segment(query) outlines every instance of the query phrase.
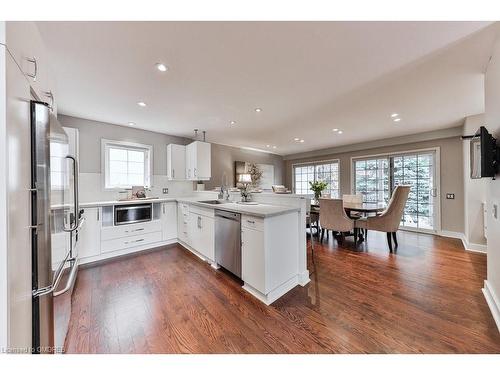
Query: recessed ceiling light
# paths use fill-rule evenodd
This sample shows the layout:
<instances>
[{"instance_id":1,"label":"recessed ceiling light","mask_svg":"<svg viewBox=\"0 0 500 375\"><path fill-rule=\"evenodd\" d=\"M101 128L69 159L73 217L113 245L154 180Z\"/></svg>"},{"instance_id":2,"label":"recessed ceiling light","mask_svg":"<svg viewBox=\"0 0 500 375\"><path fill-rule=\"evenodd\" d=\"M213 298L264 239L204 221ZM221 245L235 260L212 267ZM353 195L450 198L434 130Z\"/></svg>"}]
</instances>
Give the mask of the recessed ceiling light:
<instances>
[{"instance_id":1,"label":"recessed ceiling light","mask_svg":"<svg viewBox=\"0 0 500 375\"><path fill-rule=\"evenodd\" d=\"M137 124L134 122L128 122L128 125L130 126L134 126Z\"/></svg>"},{"instance_id":2,"label":"recessed ceiling light","mask_svg":"<svg viewBox=\"0 0 500 375\"><path fill-rule=\"evenodd\" d=\"M298 142L303 143L306 141L303 139L302 139Z\"/></svg>"},{"instance_id":3,"label":"recessed ceiling light","mask_svg":"<svg viewBox=\"0 0 500 375\"><path fill-rule=\"evenodd\" d=\"M332 129L333 132L337 132L340 130L337 128Z\"/></svg>"},{"instance_id":4,"label":"recessed ceiling light","mask_svg":"<svg viewBox=\"0 0 500 375\"><path fill-rule=\"evenodd\" d=\"M392 121L397 122L401 121L401 118L396 118Z\"/></svg>"},{"instance_id":5,"label":"recessed ceiling light","mask_svg":"<svg viewBox=\"0 0 500 375\"><path fill-rule=\"evenodd\" d=\"M158 70L162 72L166 72L168 69L168 67L162 63L158 63L155 65Z\"/></svg>"},{"instance_id":6,"label":"recessed ceiling light","mask_svg":"<svg viewBox=\"0 0 500 375\"><path fill-rule=\"evenodd\" d=\"M262 109L260 108L255 108L255 112L262 112Z\"/></svg>"},{"instance_id":7,"label":"recessed ceiling light","mask_svg":"<svg viewBox=\"0 0 500 375\"><path fill-rule=\"evenodd\" d=\"M392 113L391 116L393 118L397 117L399 115L396 113Z\"/></svg>"},{"instance_id":8,"label":"recessed ceiling light","mask_svg":"<svg viewBox=\"0 0 500 375\"><path fill-rule=\"evenodd\" d=\"M230 125L235 125L236 123L236 121L230 121Z\"/></svg>"},{"instance_id":9,"label":"recessed ceiling light","mask_svg":"<svg viewBox=\"0 0 500 375\"><path fill-rule=\"evenodd\" d=\"M300 141L300 138L294 138L294 142L295 140L296 142Z\"/></svg>"},{"instance_id":10,"label":"recessed ceiling light","mask_svg":"<svg viewBox=\"0 0 500 375\"><path fill-rule=\"evenodd\" d=\"M266 145L267 148L271 147L269 146L271 145Z\"/></svg>"},{"instance_id":11,"label":"recessed ceiling light","mask_svg":"<svg viewBox=\"0 0 500 375\"><path fill-rule=\"evenodd\" d=\"M343 132L344 131L340 130L339 129L338 134L343 134Z\"/></svg>"},{"instance_id":12,"label":"recessed ceiling light","mask_svg":"<svg viewBox=\"0 0 500 375\"><path fill-rule=\"evenodd\" d=\"M137 102L137 106L138 105L141 107L146 107L146 103L142 101Z\"/></svg>"},{"instance_id":13,"label":"recessed ceiling light","mask_svg":"<svg viewBox=\"0 0 500 375\"><path fill-rule=\"evenodd\" d=\"M276 149L278 147L276 146L272 146L273 149Z\"/></svg>"}]
</instances>

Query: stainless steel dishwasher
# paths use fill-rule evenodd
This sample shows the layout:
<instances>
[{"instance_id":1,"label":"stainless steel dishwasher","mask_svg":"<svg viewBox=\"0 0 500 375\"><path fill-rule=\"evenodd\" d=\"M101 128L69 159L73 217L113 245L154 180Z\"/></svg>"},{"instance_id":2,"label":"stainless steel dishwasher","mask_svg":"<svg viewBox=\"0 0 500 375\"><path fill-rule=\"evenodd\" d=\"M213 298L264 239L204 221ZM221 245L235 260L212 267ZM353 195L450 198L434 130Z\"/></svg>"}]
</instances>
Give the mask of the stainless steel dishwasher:
<instances>
[{"instance_id":1,"label":"stainless steel dishwasher","mask_svg":"<svg viewBox=\"0 0 500 375\"><path fill-rule=\"evenodd\" d=\"M241 214L220 210L215 210L215 256L217 264L218 264L235 275L241 278L241 271L242 267L241 260Z\"/></svg>"}]
</instances>

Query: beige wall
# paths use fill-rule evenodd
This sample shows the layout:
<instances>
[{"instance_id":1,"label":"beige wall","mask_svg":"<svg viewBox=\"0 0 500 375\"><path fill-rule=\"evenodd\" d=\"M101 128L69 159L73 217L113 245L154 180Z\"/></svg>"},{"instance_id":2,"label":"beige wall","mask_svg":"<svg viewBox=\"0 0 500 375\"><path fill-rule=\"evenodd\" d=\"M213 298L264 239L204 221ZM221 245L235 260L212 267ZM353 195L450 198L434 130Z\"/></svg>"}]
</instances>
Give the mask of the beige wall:
<instances>
[{"instance_id":1,"label":"beige wall","mask_svg":"<svg viewBox=\"0 0 500 375\"><path fill-rule=\"evenodd\" d=\"M340 186L341 194L349 194L351 191L351 158L362 156L431 148L440 147L441 171L441 229L445 231L457 232L462 233L464 228L464 201L462 157L462 140L458 134L454 136L440 139L407 143L412 137L406 137L403 144L399 144L390 146L374 147L370 142L363 145L363 150L347 151L325 155L293 159L293 156L287 156L285 163L285 183L287 187L292 188L292 165L295 163L324 160L339 159L340 163ZM455 193L455 200L449 200L446 199L446 193ZM461 129L456 129L453 133L461 133ZM399 143L404 139L398 139Z\"/></svg>"},{"instance_id":2,"label":"beige wall","mask_svg":"<svg viewBox=\"0 0 500 375\"><path fill-rule=\"evenodd\" d=\"M475 250L485 251L486 247L486 239L484 236L484 225L483 202L486 202L487 196L487 180L483 179L470 179L470 140L466 138L463 142L464 194L464 236L467 248ZM471 135L475 133L479 127L485 124L485 119L484 114L480 114L467 117L464 124L463 135Z\"/></svg>"},{"instance_id":3,"label":"beige wall","mask_svg":"<svg viewBox=\"0 0 500 375\"><path fill-rule=\"evenodd\" d=\"M487 209L489 212L487 219L487 223L488 229L487 234L488 238L487 243L487 273L488 289L496 298L496 309L490 305L495 316L496 313L497 324L500 328L500 289L500 221L498 217L494 218L492 214L494 205L500 209L500 180L497 175L497 180L487 179ZM497 38L494 48L492 57L486 71L485 80L485 117L487 129L500 141L500 39ZM490 301L494 305L495 301Z\"/></svg>"},{"instance_id":4,"label":"beige wall","mask_svg":"<svg viewBox=\"0 0 500 375\"><path fill-rule=\"evenodd\" d=\"M228 178L228 182L232 187L234 184L234 173L235 161L240 161L264 164L270 164L274 166L274 184L282 184L284 177L284 165L283 158L277 155L255 151L217 144L212 144L212 179L204 184L207 190L221 185L222 176L225 171Z\"/></svg>"}]
</instances>

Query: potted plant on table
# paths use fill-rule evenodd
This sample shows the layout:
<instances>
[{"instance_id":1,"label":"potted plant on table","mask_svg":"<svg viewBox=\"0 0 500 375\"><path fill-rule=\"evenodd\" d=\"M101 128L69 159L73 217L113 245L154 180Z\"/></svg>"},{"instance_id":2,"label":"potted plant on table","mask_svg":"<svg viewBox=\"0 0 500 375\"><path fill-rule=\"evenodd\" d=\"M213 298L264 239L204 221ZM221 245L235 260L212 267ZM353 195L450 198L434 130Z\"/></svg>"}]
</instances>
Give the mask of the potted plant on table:
<instances>
[{"instance_id":1,"label":"potted plant on table","mask_svg":"<svg viewBox=\"0 0 500 375\"><path fill-rule=\"evenodd\" d=\"M321 194L326 188L327 190L328 185L329 184L324 181L316 181L312 182L309 182L310 186L310 188L314 193L314 197L317 202L321 196Z\"/></svg>"}]
</instances>

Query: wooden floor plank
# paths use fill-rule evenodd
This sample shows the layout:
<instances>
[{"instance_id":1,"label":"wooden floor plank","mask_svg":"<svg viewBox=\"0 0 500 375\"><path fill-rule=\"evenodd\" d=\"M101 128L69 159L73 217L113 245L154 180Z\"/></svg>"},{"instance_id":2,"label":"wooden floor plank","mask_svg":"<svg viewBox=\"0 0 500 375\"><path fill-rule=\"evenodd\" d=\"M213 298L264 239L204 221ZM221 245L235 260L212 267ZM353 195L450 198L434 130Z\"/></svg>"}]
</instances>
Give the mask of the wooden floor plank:
<instances>
[{"instance_id":1,"label":"wooden floor plank","mask_svg":"<svg viewBox=\"0 0 500 375\"><path fill-rule=\"evenodd\" d=\"M215 270L180 246L176 246L120 259L80 271L73 296L73 306L66 346L67 353L500 353L500 335L481 292L486 273L486 255L464 251L459 240L408 232L399 233L399 247L393 255L388 252L384 234L372 232L366 241L356 246L347 239L341 247L332 237L320 244L315 242L314 256L308 248L308 267L311 273L311 282L304 287L296 287L272 305L267 307L241 288L241 281L224 271Z\"/></svg>"}]
</instances>

